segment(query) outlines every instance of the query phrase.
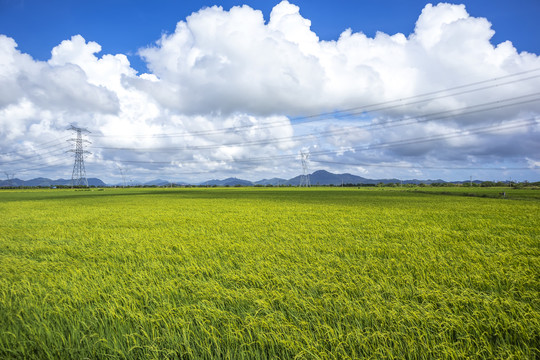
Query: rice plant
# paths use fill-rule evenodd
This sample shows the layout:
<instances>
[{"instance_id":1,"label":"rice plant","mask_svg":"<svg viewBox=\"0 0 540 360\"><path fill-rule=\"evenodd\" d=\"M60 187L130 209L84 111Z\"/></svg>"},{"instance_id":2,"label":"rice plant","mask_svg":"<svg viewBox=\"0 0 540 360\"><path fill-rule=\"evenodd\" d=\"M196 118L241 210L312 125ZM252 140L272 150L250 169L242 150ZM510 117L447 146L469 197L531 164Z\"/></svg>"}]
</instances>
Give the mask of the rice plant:
<instances>
[{"instance_id":1,"label":"rice plant","mask_svg":"<svg viewBox=\"0 0 540 360\"><path fill-rule=\"evenodd\" d=\"M0 191L0 359L331 359L534 359L540 357L540 204L536 197L501 198L458 196L396 189L276 188L220 188L214 189L106 189L102 191L44 190Z\"/></svg>"}]
</instances>

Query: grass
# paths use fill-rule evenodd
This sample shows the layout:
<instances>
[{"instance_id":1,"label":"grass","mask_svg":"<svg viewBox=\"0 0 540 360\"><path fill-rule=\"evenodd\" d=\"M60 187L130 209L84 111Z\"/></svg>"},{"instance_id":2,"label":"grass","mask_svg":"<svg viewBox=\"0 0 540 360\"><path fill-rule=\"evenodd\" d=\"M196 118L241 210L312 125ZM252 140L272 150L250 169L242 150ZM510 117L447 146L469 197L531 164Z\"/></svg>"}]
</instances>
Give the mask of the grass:
<instances>
[{"instance_id":1,"label":"grass","mask_svg":"<svg viewBox=\"0 0 540 360\"><path fill-rule=\"evenodd\" d=\"M540 189L535 188L487 187L422 187L424 188L417 187L408 190L420 193L448 195L482 197L515 200L523 200L540 201Z\"/></svg>"},{"instance_id":2,"label":"grass","mask_svg":"<svg viewBox=\"0 0 540 360\"><path fill-rule=\"evenodd\" d=\"M400 358L413 359L477 359L539 358L540 337L540 204L535 197L504 199L446 195L391 189L345 189L232 188L226 189L107 189L100 191L46 190L0 191L0 359L143 359L148 358L213 359L313 359Z\"/></svg>"}]
</instances>

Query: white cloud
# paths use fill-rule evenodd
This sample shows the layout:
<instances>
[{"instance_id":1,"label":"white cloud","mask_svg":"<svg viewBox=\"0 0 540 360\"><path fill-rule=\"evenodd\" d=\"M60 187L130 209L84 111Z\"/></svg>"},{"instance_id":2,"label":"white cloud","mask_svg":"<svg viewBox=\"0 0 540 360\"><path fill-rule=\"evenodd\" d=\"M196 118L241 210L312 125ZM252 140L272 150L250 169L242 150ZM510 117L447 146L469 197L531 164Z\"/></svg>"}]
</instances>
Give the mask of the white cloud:
<instances>
[{"instance_id":1,"label":"white cloud","mask_svg":"<svg viewBox=\"0 0 540 360\"><path fill-rule=\"evenodd\" d=\"M163 36L154 47L141 49L140 54L147 60L149 68L166 84L174 90L170 94L180 110L190 112L227 112L242 111L265 114L278 111L290 114L317 112L400 98L510 74L540 66L540 61L535 54L518 54L509 42L494 47L489 41L494 32L486 19L469 17L463 5L440 4L436 6L427 5L418 19L414 33L407 37L402 34L389 35L379 32L374 39L346 29L337 41L320 41L310 28L311 22L300 15L298 7L284 1L274 8L266 25L261 13L246 6L234 8L229 12L217 7L202 10L179 22L173 34ZM465 104L473 104L479 99L487 97L485 92L479 96L475 94L420 105L408 110L415 115L431 109L450 108ZM538 84L538 80L492 90L488 95L494 97L510 93L516 89L533 91Z\"/></svg>"},{"instance_id":2,"label":"white cloud","mask_svg":"<svg viewBox=\"0 0 540 360\"><path fill-rule=\"evenodd\" d=\"M520 96L537 92L540 87L540 77L516 82L521 78L504 76L540 68L540 58L536 54L518 53L509 41L494 46L490 42L494 32L488 19L470 17L463 5L425 5L412 34L378 34L373 38L345 29L336 41L321 41L311 29L311 20L302 17L297 6L285 1L275 6L266 22L262 13L247 6L235 7L227 11L220 7L205 8L178 22L174 33L162 35L155 45L139 50L151 73L137 75L124 54L100 54L102 46L77 34L52 49L50 61L37 61L19 51L13 39L0 34L0 164L17 170L13 149L31 148L34 155L42 151L43 135L62 140L68 136L64 130L71 121L90 129L93 135L89 169L103 172L95 175L107 179L120 177L116 165L121 163L146 177L170 177L191 180L213 177L195 173L214 172L252 178L297 175L299 166L295 157L301 148L317 149L321 158L352 163L405 164L440 163L443 167L485 160L494 164L508 162L510 157L525 164L525 157L540 153L537 123L501 132L473 132L478 127L492 127L519 119L537 117L540 111L539 101L482 112L469 113L479 104L493 102L488 108L509 104L501 100L515 97L518 103ZM502 80L477 85L481 92L465 88L373 107L373 113L337 118L328 115L324 120L300 124L286 116L306 115L396 100L494 78ZM386 171L417 175L414 171L364 166L351 167L379 177ZM29 162L33 167L50 162L51 158L36 156ZM52 155L64 166L65 160L59 152ZM540 74L531 72L520 77L533 77ZM407 125L395 126L397 121L404 121Z\"/></svg>"},{"instance_id":3,"label":"white cloud","mask_svg":"<svg viewBox=\"0 0 540 360\"><path fill-rule=\"evenodd\" d=\"M434 47L441 42L441 39L445 38L449 27L453 26L456 22L470 18L463 5L453 5L446 3L442 3L434 7L432 4L427 4L423 10L421 15L416 23L415 32L414 36L423 47L427 49ZM483 25L488 25L486 30L490 31L487 39L488 41L494 33L489 29L489 25L482 19L473 19L473 22L479 22Z\"/></svg>"},{"instance_id":4,"label":"white cloud","mask_svg":"<svg viewBox=\"0 0 540 360\"><path fill-rule=\"evenodd\" d=\"M157 47L143 49L139 52L148 62L148 67L167 85L176 91L170 93L175 97L165 104L177 104L178 109L185 112L207 113L216 112L226 113L243 112L262 114L275 114L298 106L305 109L305 101L313 105L320 101L316 96L316 90L324 85L324 75L320 65L315 57L302 52L298 44L286 39L282 29L276 27L272 18L266 26L261 12L245 6L232 8L229 13L218 7L207 8L192 15L184 22L178 23L174 34L162 36ZM301 103L295 94L298 94L304 98Z\"/></svg>"},{"instance_id":5,"label":"white cloud","mask_svg":"<svg viewBox=\"0 0 540 360\"><path fill-rule=\"evenodd\" d=\"M118 103L114 93L104 88L89 83L86 73L78 66L72 63L67 63L60 66L50 66L46 63L34 60L27 55L19 52L13 39L0 35L0 81L0 87L3 95L0 103L2 106L18 104L25 99L29 100L41 109L54 109L60 111L75 112L91 112L89 111L112 113L117 111Z\"/></svg>"}]
</instances>

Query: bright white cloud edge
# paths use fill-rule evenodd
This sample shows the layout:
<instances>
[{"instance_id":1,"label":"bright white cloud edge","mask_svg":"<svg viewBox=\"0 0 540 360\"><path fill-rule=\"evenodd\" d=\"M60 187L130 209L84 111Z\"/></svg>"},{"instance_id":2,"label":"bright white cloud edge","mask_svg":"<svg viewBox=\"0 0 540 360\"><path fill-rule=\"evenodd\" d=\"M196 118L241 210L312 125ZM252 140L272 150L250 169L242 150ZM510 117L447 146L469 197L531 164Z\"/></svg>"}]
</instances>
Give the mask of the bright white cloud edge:
<instances>
[{"instance_id":1,"label":"bright white cloud edge","mask_svg":"<svg viewBox=\"0 0 540 360\"><path fill-rule=\"evenodd\" d=\"M2 169L27 178L33 176L70 177L72 160L64 151L68 148L66 129L71 122L92 130L92 153L87 160L88 175L112 182L120 180L119 166L127 169L132 177L143 180L158 178L192 181L235 176L256 180L266 177L292 177L302 172L299 160L279 156L298 153L302 149L322 152L317 159L332 162L359 164L352 166L312 163L312 167L351 172L368 177L439 178L454 180L468 178L470 171L452 169L458 167L535 167L539 161L538 122L493 133L482 132L467 136L452 136L457 131L489 127L522 119L537 119L540 109L538 101L464 117L457 110L478 104L535 93L540 87L539 77L464 95L441 98L411 106L385 109L362 120L369 122L390 121L407 117L420 120L406 126L344 131L356 123L334 118L302 126L290 121L292 117L383 102L540 68L540 58L536 54L518 53L509 41L494 46L489 42L494 33L488 19L470 17L463 5L427 5L419 16L414 33L408 35L379 33L373 38L346 29L336 41L320 41L296 5L284 1L275 6L267 22L260 11L244 6L226 11L219 7L206 8L179 22L174 33L162 35L155 45L138 51L152 73L137 75L124 54L98 56L101 46L77 35L53 48L48 62L41 62L17 50L14 39L0 35L0 160ZM473 171L476 178L538 180L539 170ZM385 144L406 139L438 137L446 139L364 150L366 144ZM422 115L456 109L456 117L443 121L422 122ZM218 131L235 127L236 131ZM167 137L152 134L176 134ZM122 147L135 150L113 150ZM406 168L418 165L425 168Z\"/></svg>"}]
</instances>

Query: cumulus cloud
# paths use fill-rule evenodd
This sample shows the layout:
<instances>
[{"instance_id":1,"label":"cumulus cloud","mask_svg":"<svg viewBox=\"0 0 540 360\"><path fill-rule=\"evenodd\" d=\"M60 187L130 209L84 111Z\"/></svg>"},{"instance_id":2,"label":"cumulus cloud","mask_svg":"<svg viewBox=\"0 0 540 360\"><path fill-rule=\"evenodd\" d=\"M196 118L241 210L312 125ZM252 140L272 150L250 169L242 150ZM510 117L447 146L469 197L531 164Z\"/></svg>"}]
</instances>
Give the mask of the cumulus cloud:
<instances>
[{"instance_id":1,"label":"cumulus cloud","mask_svg":"<svg viewBox=\"0 0 540 360\"><path fill-rule=\"evenodd\" d=\"M313 150L312 166L318 166L315 160L352 164L353 168L373 177L420 175L424 171L406 167L417 164L441 168L486 162L490 167L518 161L529 167L538 162L532 154L539 154L538 129L540 74L540 57L535 54L517 52L510 41L493 45L490 41L494 33L488 20L470 16L463 5L429 4L422 10L412 34L387 34L379 32L374 38L346 29L334 41L321 41L297 6L284 0L274 7L267 20L260 11L246 6L234 7L228 11L216 6L203 9L178 22L174 33L162 35L153 46L140 49L139 54L146 62L150 73L138 75L124 54L101 54L101 46L78 35L63 41L51 51L51 58L45 63L17 50L15 39L0 34L0 166L16 169L17 159L24 158L34 167L50 163L53 156L63 168L68 164L61 146L69 135L64 130L69 123L76 122L92 131L92 154L88 163L106 179L119 178L118 166L129 167L131 173L145 178L164 177L191 180L208 178L200 172L251 178L298 175L299 167L291 165L301 148ZM318 117L296 118L341 109L350 110ZM325 166L334 171L349 170L338 164ZM54 142L43 145L43 133ZM49 157L42 155L44 149L53 150ZM478 83L467 88L460 85Z\"/></svg>"},{"instance_id":2,"label":"cumulus cloud","mask_svg":"<svg viewBox=\"0 0 540 360\"><path fill-rule=\"evenodd\" d=\"M15 40L0 34L0 61L2 65L0 69L0 86L3 90L1 103L3 106L16 104L23 100L28 100L42 109L77 112L94 112L113 113L118 111L118 100L115 94L102 87L91 84L88 80L87 75L80 67L72 63L67 63L62 66L50 66L46 63L33 60L29 55L20 53L16 48Z\"/></svg>"},{"instance_id":3,"label":"cumulus cloud","mask_svg":"<svg viewBox=\"0 0 540 360\"><path fill-rule=\"evenodd\" d=\"M166 104L176 103L179 111L200 113L209 112L229 113L239 111L262 114L282 113L282 109L288 109L305 105L297 102L294 93L299 93L312 99L304 98L303 102L309 101L313 104L317 103L316 92L310 94L306 89L317 89L324 85L324 77L322 69L316 58L303 52L299 44L286 38L274 20L274 14L279 11L274 9L270 22L266 25L261 12L245 6L233 8L228 12L219 7L207 8L189 16L186 22L179 22L174 34L162 36L155 47L140 50L141 56L147 61L149 69L167 85L176 91L170 93L175 98ZM277 8L285 6L281 3Z\"/></svg>"},{"instance_id":4,"label":"cumulus cloud","mask_svg":"<svg viewBox=\"0 0 540 360\"><path fill-rule=\"evenodd\" d=\"M531 54L518 54L509 41L494 47L490 42L494 32L486 19L469 17L463 5L440 4L436 6L427 5L418 19L414 33L407 37L403 34L388 35L380 32L373 38L346 29L336 41L321 41L310 28L311 22L301 16L297 6L284 1L273 9L269 21L265 23L261 12L245 6L226 11L219 7L204 9L179 22L174 33L163 35L155 46L140 50L140 54L148 63L148 67L165 83L175 90L171 95L180 110L190 112L221 112L242 111L258 113L274 113L299 114L351 107L405 97L514 73L539 66L538 56ZM457 107L487 97L485 93L479 96L455 97L432 103L428 102L408 110L413 113L421 113L427 110ZM495 97L524 87L534 91L538 81L505 87L488 95Z\"/></svg>"}]
</instances>

